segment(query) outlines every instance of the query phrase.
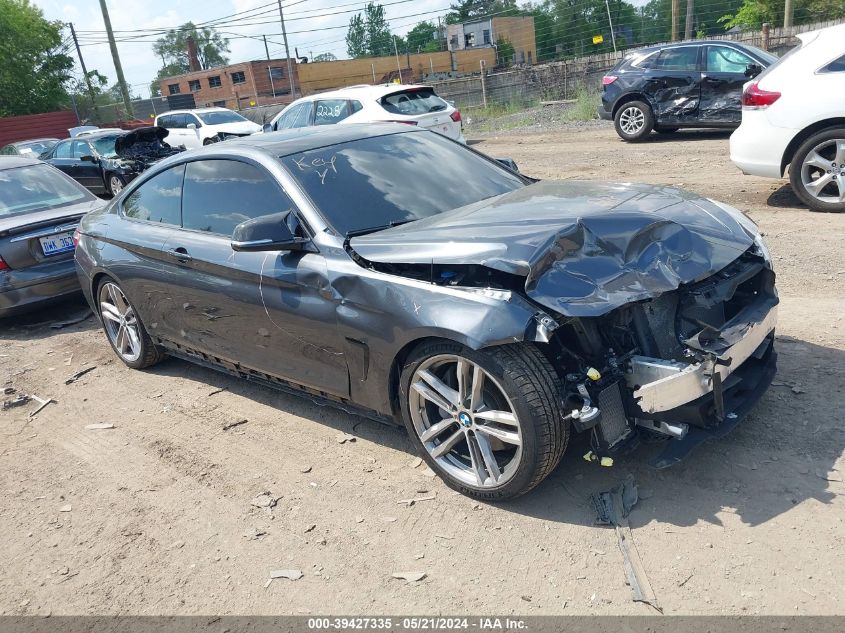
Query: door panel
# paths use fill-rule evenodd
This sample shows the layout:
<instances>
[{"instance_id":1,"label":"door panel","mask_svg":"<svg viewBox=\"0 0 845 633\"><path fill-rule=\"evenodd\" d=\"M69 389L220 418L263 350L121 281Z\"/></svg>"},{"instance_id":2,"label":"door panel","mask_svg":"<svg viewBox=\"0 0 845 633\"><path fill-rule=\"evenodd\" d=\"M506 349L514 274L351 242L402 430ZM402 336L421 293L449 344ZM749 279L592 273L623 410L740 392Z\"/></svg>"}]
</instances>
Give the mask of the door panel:
<instances>
[{"instance_id":1,"label":"door panel","mask_svg":"<svg viewBox=\"0 0 845 633\"><path fill-rule=\"evenodd\" d=\"M645 84L644 92L654 109L656 122L662 124L675 124L694 123L698 115L700 92L699 47L694 46L668 48L663 50L650 63L650 67L644 71Z\"/></svg>"},{"instance_id":2,"label":"door panel","mask_svg":"<svg viewBox=\"0 0 845 633\"><path fill-rule=\"evenodd\" d=\"M76 173L75 178L88 189L98 193L104 192L105 188L100 166L97 157L88 142L78 140L73 142L72 151L73 158L76 162L75 165ZM95 162L81 160L81 156L94 156Z\"/></svg>"},{"instance_id":3,"label":"door panel","mask_svg":"<svg viewBox=\"0 0 845 633\"><path fill-rule=\"evenodd\" d=\"M726 46L708 46L705 56L704 70L702 74L700 116L701 121L715 124L738 125L741 121L741 97L743 86L748 80L745 72L748 65L757 62L740 51Z\"/></svg>"},{"instance_id":4,"label":"door panel","mask_svg":"<svg viewBox=\"0 0 845 633\"><path fill-rule=\"evenodd\" d=\"M232 251L228 237L183 230L173 234L163 249L169 259L168 290L172 301L168 310L168 317L179 335L174 342L223 360L340 396L348 396L348 377L346 363L336 325L336 303L330 290L325 259L320 254L281 252L251 253Z\"/></svg>"}]
</instances>

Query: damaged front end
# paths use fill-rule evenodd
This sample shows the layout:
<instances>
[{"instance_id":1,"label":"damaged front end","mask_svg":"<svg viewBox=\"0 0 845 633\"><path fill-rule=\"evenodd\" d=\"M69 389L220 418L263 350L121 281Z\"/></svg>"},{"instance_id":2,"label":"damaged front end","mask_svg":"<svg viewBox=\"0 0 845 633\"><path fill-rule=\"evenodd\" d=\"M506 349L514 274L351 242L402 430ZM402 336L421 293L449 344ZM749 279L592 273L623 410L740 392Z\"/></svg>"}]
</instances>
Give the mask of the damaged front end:
<instances>
[{"instance_id":1,"label":"damaged front end","mask_svg":"<svg viewBox=\"0 0 845 633\"><path fill-rule=\"evenodd\" d=\"M149 126L135 129L115 139L115 147L114 156L109 158L115 170L122 170L138 175L161 160L184 150L180 148L174 148L168 145L164 140L169 134L168 130L159 126Z\"/></svg>"},{"instance_id":2,"label":"damaged front end","mask_svg":"<svg viewBox=\"0 0 845 633\"><path fill-rule=\"evenodd\" d=\"M566 368L567 406L575 430L592 432L593 454L599 459L634 446L643 435L674 440L652 463L660 469L680 461L691 449L708 438L723 436L738 424L768 387L777 368L773 343L778 301L774 283L776 276L754 246L732 264L702 282L687 284L653 299L626 305L598 319L573 319L552 337L558 348L566 352L557 360Z\"/></svg>"}]
</instances>

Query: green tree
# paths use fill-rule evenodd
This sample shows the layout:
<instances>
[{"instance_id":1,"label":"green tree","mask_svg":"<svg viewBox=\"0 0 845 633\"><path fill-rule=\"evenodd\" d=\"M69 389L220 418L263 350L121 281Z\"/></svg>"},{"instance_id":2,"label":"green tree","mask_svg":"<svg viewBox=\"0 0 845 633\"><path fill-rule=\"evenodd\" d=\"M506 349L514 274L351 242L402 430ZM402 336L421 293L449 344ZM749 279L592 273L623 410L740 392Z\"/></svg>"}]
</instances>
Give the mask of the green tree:
<instances>
[{"instance_id":1,"label":"green tree","mask_svg":"<svg viewBox=\"0 0 845 633\"><path fill-rule=\"evenodd\" d=\"M314 62L319 62L336 61L337 57L330 52L326 52L314 56L312 60Z\"/></svg>"},{"instance_id":2,"label":"green tree","mask_svg":"<svg viewBox=\"0 0 845 633\"><path fill-rule=\"evenodd\" d=\"M383 56L393 54L394 50L393 37L390 31L388 22L385 17L385 11L383 5L370 2L365 6L363 13L356 14L351 17L346 37L347 51L350 57L357 58L371 56Z\"/></svg>"},{"instance_id":3,"label":"green tree","mask_svg":"<svg viewBox=\"0 0 845 633\"><path fill-rule=\"evenodd\" d=\"M203 69L226 65L229 61L225 54L229 52L229 40L225 38L213 27L205 27L198 29L192 22L188 22L176 29L171 29L153 44L153 50L156 56L164 60L164 66L173 65L183 69L182 73L189 72L190 68L187 46L188 37L193 37L197 47L197 54L200 64Z\"/></svg>"},{"instance_id":4,"label":"green tree","mask_svg":"<svg viewBox=\"0 0 845 633\"><path fill-rule=\"evenodd\" d=\"M784 16L784 2L780 0L743 0L740 5L729 12L724 12L719 21L727 30L736 27L745 30L758 30L766 21L774 26L783 25ZM816 21L835 19L845 17L845 2L841 0L799 0L794 4L793 15L793 24L804 24Z\"/></svg>"},{"instance_id":5,"label":"green tree","mask_svg":"<svg viewBox=\"0 0 845 633\"><path fill-rule=\"evenodd\" d=\"M501 37L496 40L496 59L497 65L509 65L513 63L515 50L511 42L507 38Z\"/></svg>"},{"instance_id":6,"label":"green tree","mask_svg":"<svg viewBox=\"0 0 845 633\"><path fill-rule=\"evenodd\" d=\"M520 15L522 12L517 5L516 0L463 0L455 4L451 4L449 13L447 13L445 20L447 24L456 24L492 16L503 16Z\"/></svg>"},{"instance_id":7,"label":"green tree","mask_svg":"<svg viewBox=\"0 0 845 633\"><path fill-rule=\"evenodd\" d=\"M411 53L423 52L435 52L440 50L440 44L436 25L428 21L424 21L417 25L406 34L406 42L408 49Z\"/></svg>"},{"instance_id":8,"label":"green tree","mask_svg":"<svg viewBox=\"0 0 845 633\"><path fill-rule=\"evenodd\" d=\"M62 46L61 22L48 22L40 9L30 4L29 0L0 0L0 103L0 116L13 116L46 112L58 109L68 103L68 94L64 86L69 79L74 63Z\"/></svg>"},{"instance_id":9,"label":"green tree","mask_svg":"<svg viewBox=\"0 0 845 633\"><path fill-rule=\"evenodd\" d=\"M355 14L350 19L349 25L346 37L347 51L348 55L352 58L366 57L368 53L366 29L364 23L364 18L362 14Z\"/></svg>"}]
</instances>

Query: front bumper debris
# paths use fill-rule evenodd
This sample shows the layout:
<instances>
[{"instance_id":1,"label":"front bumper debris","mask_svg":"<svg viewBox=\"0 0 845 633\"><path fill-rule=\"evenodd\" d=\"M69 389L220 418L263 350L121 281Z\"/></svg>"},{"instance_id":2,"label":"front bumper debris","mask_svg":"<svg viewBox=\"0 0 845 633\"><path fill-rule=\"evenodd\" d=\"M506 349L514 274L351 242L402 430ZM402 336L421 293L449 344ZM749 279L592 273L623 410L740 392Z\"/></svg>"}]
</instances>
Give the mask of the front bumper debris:
<instances>
[{"instance_id":1,"label":"front bumper debris","mask_svg":"<svg viewBox=\"0 0 845 633\"><path fill-rule=\"evenodd\" d=\"M633 396L640 409L647 414L663 412L676 408L713 392L715 387L725 384L729 376L756 352L775 328L777 317L777 307L773 306L757 321L748 319L755 317L754 310L745 311L736 316L723 331L727 336L731 334L738 339L731 347L719 354L710 354L701 362L690 364L641 356L633 356L630 361L631 369L626 378L627 385L633 390Z\"/></svg>"}]
</instances>

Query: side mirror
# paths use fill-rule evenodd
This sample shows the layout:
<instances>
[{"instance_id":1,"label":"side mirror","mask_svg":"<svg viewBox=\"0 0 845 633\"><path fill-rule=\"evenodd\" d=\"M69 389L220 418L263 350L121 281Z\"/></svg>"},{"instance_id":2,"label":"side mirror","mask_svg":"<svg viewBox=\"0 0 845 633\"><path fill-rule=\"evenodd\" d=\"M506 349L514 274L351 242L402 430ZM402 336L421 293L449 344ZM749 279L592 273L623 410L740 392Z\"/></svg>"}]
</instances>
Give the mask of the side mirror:
<instances>
[{"instance_id":1,"label":"side mirror","mask_svg":"<svg viewBox=\"0 0 845 633\"><path fill-rule=\"evenodd\" d=\"M266 123L262 126L262 130L264 133L268 133L273 131L273 127L272 123Z\"/></svg>"},{"instance_id":2,"label":"side mirror","mask_svg":"<svg viewBox=\"0 0 845 633\"><path fill-rule=\"evenodd\" d=\"M290 210L285 212L264 216L248 220L236 226L233 233L231 244L232 250L242 252L281 251L312 251L311 244L309 238L299 237L295 233L299 225L296 217Z\"/></svg>"},{"instance_id":3,"label":"side mirror","mask_svg":"<svg viewBox=\"0 0 845 633\"><path fill-rule=\"evenodd\" d=\"M744 75L749 78L753 78L760 74L763 70L761 66L757 64L751 63L753 64L748 64L745 70Z\"/></svg>"},{"instance_id":4,"label":"side mirror","mask_svg":"<svg viewBox=\"0 0 845 633\"><path fill-rule=\"evenodd\" d=\"M96 160L94 156L90 155L84 155L80 157L80 160L86 162L92 162L92 163L96 162Z\"/></svg>"},{"instance_id":5,"label":"side mirror","mask_svg":"<svg viewBox=\"0 0 845 633\"><path fill-rule=\"evenodd\" d=\"M188 129L194 130L197 129L197 125L194 123L188 123L186 127Z\"/></svg>"}]
</instances>

